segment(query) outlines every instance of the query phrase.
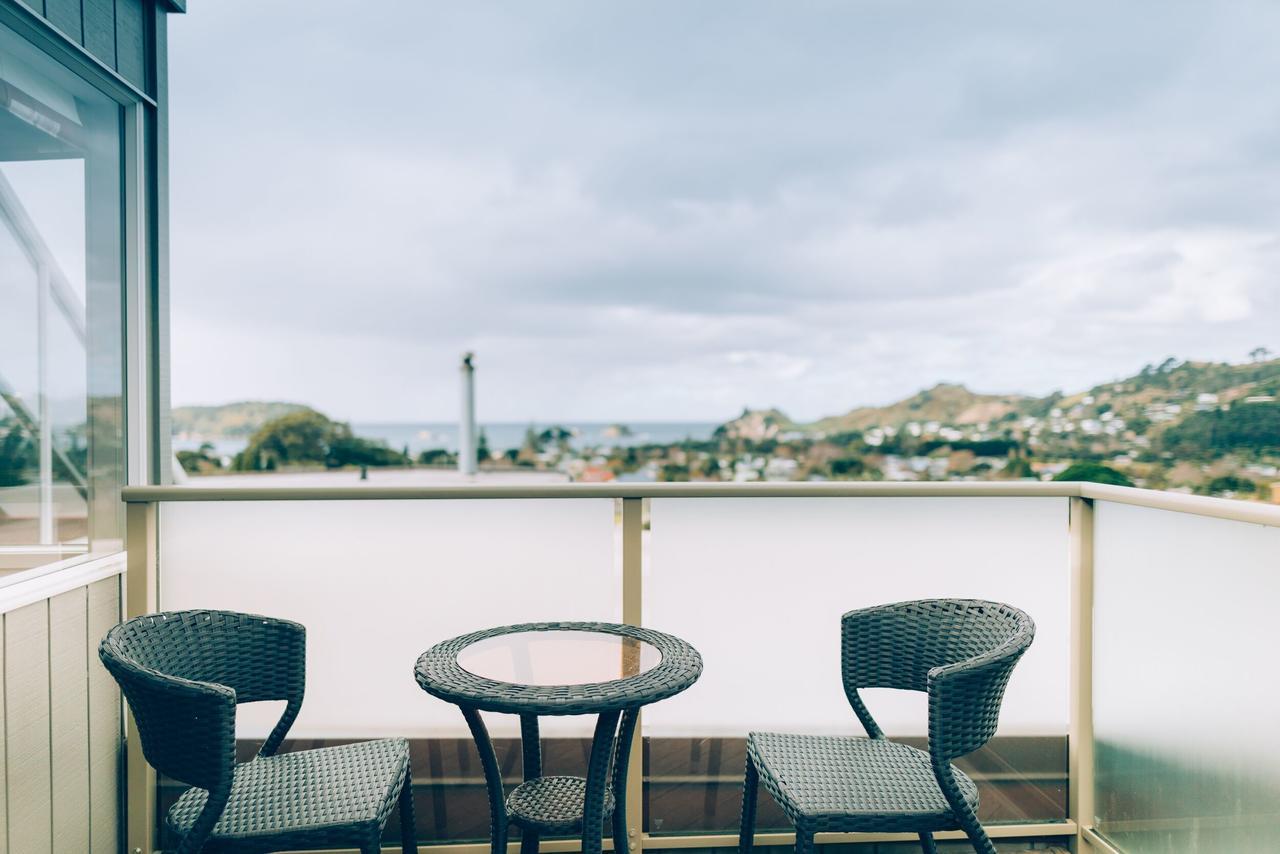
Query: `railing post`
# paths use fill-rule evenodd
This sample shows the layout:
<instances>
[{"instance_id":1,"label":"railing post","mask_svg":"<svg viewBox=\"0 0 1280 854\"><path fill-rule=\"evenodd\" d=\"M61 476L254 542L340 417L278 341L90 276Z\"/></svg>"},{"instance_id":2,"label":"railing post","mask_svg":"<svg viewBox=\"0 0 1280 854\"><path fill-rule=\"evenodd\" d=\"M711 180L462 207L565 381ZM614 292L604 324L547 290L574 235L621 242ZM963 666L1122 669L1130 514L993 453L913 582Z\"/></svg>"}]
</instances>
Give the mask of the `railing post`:
<instances>
[{"instance_id":1,"label":"railing post","mask_svg":"<svg viewBox=\"0 0 1280 854\"><path fill-rule=\"evenodd\" d=\"M158 611L158 505L152 502L127 503L126 522L127 572L125 601L127 618ZM156 774L143 756L132 714L126 706L125 713L126 776L125 799L127 854L152 854L156 849Z\"/></svg>"},{"instance_id":2,"label":"railing post","mask_svg":"<svg viewBox=\"0 0 1280 854\"><path fill-rule=\"evenodd\" d=\"M630 625L642 626L643 513L644 509L644 498L621 498L621 560L622 564L623 622ZM644 773L642 732L643 722L641 713L640 721L635 728L629 748L630 754L626 796L626 823L629 853L639 854L643 847L643 785Z\"/></svg>"},{"instance_id":3,"label":"railing post","mask_svg":"<svg viewBox=\"0 0 1280 854\"><path fill-rule=\"evenodd\" d=\"M1075 822L1077 835L1073 849L1077 852L1093 852L1085 831L1093 826L1095 816L1094 799L1093 706L1092 699L1094 552L1094 503L1092 499L1074 497L1069 499L1070 597L1070 717L1068 741L1068 817Z\"/></svg>"}]
</instances>

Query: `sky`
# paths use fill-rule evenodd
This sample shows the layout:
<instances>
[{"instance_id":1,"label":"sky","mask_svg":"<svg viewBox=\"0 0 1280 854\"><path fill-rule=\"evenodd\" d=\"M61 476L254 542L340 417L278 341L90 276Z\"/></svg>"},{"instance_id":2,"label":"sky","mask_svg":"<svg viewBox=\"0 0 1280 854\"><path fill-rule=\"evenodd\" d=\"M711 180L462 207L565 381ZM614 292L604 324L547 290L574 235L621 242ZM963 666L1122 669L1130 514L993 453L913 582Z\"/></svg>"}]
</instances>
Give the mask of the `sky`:
<instances>
[{"instance_id":1,"label":"sky","mask_svg":"<svg viewBox=\"0 0 1280 854\"><path fill-rule=\"evenodd\" d=\"M1258 345L1280 352L1280 8L1270 3L793 2L382 2L369 9L329 0L191 0L188 14L170 17L172 398L175 405L288 399L349 421L445 421L458 417L459 355L475 350L480 420L724 421L749 408L777 407L799 421L892 401L944 380L985 392L1042 394L1083 389L1170 357L1241 362Z\"/></svg>"}]
</instances>

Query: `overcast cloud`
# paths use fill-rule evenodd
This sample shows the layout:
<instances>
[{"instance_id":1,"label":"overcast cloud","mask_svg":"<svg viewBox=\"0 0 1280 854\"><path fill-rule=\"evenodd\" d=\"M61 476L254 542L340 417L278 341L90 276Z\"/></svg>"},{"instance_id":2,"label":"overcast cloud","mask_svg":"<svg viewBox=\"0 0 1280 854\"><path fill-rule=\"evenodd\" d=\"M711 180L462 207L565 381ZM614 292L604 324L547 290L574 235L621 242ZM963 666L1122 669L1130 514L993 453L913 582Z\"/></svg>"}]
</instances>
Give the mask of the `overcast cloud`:
<instances>
[{"instance_id":1,"label":"overcast cloud","mask_svg":"<svg viewBox=\"0 0 1280 854\"><path fill-rule=\"evenodd\" d=\"M191 0L189 14L170 18L173 385L174 404L292 399L351 420L447 420L456 416L458 354L478 351L481 420L723 420L744 406L777 406L803 420L897 398L939 381L963 382L980 391L1046 393L1126 375L1167 356L1241 361L1255 345L1280 350L1280 9L1272 2L1189 3L705 2L378 3Z\"/></svg>"}]
</instances>

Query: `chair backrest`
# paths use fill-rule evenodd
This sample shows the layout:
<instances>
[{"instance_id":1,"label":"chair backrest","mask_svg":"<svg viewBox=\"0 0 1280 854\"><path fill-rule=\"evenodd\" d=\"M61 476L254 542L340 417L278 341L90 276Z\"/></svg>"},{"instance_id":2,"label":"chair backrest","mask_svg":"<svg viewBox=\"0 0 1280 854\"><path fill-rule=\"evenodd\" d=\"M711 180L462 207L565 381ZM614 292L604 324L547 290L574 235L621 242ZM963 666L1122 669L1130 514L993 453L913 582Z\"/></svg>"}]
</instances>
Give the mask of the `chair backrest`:
<instances>
[{"instance_id":1,"label":"chair backrest","mask_svg":"<svg viewBox=\"0 0 1280 854\"><path fill-rule=\"evenodd\" d=\"M842 618L842 669L846 696L871 737L884 736L858 695L858 689L880 687L928 691L930 753L943 763L979 748L994 734L1004 691L1013 668L1034 638L1035 624L1024 611L1000 603L978 600L942 600L897 603L849 612Z\"/></svg>"},{"instance_id":2,"label":"chair backrest","mask_svg":"<svg viewBox=\"0 0 1280 854\"><path fill-rule=\"evenodd\" d=\"M214 792L228 789L235 764L235 705L242 701L287 700L286 710L261 752L270 756L279 745L300 708L305 685L305 628L296 623L261 616L220 611L184 611L159 613L131 619L112 628L98 647L101 660L121 687L135 719L145 757L157 770L182 782Z\"/></svg>"}]
</instances>

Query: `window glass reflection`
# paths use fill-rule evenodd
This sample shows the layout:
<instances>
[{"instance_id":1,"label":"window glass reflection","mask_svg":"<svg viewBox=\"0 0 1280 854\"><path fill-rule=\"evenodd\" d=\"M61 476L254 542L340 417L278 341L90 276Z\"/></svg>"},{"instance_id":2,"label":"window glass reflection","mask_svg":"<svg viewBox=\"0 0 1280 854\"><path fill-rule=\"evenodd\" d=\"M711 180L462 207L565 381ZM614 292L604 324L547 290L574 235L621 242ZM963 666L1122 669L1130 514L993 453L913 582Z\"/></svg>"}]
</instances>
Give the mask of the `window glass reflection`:
<instances>
[{"instance_id":1,"label":"window glass reflection","mask_svg":"<svg viewBox=\"0 0 1280 854\"><path fill-rule=\"evenodd\" d=\"M120 106L0 27L0 584L10 583L23 572L68 559L120 550L123 522L118 492L124 477L122 385L121 122Z\"/></svg>"}]
</instances>

